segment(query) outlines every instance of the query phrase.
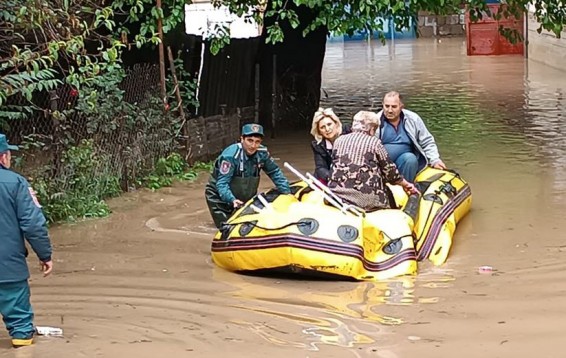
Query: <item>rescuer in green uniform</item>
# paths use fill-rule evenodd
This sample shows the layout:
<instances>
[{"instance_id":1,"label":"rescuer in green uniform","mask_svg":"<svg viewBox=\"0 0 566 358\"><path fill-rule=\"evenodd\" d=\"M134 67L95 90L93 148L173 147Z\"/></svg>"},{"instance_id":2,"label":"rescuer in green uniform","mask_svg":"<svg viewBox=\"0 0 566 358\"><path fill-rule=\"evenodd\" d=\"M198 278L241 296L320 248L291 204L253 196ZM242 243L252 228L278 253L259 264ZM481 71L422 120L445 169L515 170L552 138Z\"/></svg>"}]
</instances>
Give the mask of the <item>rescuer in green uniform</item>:
<instances>
[{"instance_id":1,"label":"rescuer in green uniform","mask_svg":"<svg viewBox=\"0 0 566 358\"><path fill-rule=\"evenodd\" d=\"M265 146L261 145L264 136L263 127L258 124L247 124L242 127L240 141L225 148L215 162L209 181L206 186L205 193L208 207L215 224L219 228L233 213L239 207L257 194L260 178L260 171L263 170L270 178L281 193L286 194L290 193L289 182L271 156Z\"/></svg>"}]
</instances>

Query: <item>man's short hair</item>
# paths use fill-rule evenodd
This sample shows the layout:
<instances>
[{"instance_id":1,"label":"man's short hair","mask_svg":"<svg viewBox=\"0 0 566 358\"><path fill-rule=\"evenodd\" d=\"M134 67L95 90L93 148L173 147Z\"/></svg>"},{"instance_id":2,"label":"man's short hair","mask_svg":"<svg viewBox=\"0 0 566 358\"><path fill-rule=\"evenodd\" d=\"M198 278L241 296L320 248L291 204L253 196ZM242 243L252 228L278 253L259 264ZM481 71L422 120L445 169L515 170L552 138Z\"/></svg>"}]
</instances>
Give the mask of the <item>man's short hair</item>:
<instances>
[{"instance_id":1,"label":"man's short hair","mask_svg":"<svg viewBox=\"0 0 566 358\"><path fill-rule=\"evenodd\" d=\"M388 92L384 95L383 100L388 97L398 97L401 104L403 104L403 100L402 96L399 92L395 91L392 91Z\"/></svg>"}]
</instances>

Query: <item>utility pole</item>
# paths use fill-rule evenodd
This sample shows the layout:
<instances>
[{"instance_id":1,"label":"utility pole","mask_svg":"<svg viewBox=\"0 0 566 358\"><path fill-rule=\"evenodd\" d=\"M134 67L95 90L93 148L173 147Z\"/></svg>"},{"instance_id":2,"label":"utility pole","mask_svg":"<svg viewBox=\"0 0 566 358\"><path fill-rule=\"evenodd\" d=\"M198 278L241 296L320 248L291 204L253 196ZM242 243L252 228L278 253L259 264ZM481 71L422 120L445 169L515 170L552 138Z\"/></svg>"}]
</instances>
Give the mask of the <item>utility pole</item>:
<instances>
[{"instance_id":1,"label":"utility pole","mask_svg":"<svg viewBox=\"0 0 566 358\"><path fill-rule=\"evenodd\" d=\"M156 5L158 12L157 24L158 32L158 36L160 41L158 46L159 52L160 81L161 89L161 95L164 106L167 102L166 94L165 73L165 62L164 51L163 36L162 13L162 4L161 0L155 0L157 1Z\"/></svg>"}]
</instances>

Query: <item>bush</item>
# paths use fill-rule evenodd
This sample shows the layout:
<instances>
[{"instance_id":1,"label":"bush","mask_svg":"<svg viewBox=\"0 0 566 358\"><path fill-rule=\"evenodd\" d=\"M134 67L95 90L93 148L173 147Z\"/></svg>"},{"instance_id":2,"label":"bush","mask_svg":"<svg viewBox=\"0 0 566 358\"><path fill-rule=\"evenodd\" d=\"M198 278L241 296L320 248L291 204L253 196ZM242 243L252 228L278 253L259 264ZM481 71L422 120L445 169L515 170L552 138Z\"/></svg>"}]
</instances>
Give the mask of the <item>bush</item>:
<instances>
[{"instance_id":1,"label":"bush","mask_svg":"<svg viewBox=\"0 0 566 358\"><path fill-rule=\"evenodd\" d=\"M79 145L68 148L63 154L58 176L51 178L50 172L52 168L48 166L44 167L43 172L31 182L43 206L45 215L50 222L63 221L73 221L78 219L96 217L103 217L109 214L110 210L103 199L116 196L122 192L118 177L108 170L109 157L96 151L91 140L83 140Z\"/></svg>"},{"instance_id":2,"label":"bush","mask_svg":"<svg viewBox=\"0 0 566 358\"><path fill-rule=\"evenodd\" d=\"M182 181L190 181L196 179L199 171L210 169L212 165L208 163L197 162L190 168L179 153L171 153L168 157L159 159L156 164L154 170L151 174L144 178L144 183L147 188L154 190L171 185L175 180Z\"/></svg>"}]
</instances>

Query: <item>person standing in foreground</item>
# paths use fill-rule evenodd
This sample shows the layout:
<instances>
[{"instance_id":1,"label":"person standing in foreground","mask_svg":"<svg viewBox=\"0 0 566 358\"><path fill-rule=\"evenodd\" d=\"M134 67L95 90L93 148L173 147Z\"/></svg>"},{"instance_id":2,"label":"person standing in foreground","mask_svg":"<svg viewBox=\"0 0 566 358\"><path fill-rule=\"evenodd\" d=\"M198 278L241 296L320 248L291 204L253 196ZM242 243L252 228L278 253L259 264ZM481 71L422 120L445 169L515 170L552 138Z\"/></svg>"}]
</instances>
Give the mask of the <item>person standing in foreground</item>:
<instances>
[{"instance_id":1,"label":"person standing in foreground","mask_svg":"<svg viewBox=\"0 0 566 358\"><path fill-rule=\"evenodd\" d=\"M392 91L384 95L383 102L383 110L378 113L381 123L377 135L381 140L391 158L406 180L413 182L418 172L428 165L438 169L446 169L446 166L440 158L439 151L433 136L426 127L421 117L416 113L403 108L403 104L401 96L398 92Z\"/></svg>"},{"instance_id":2,"label":"person standing in foreground","mask_svg":"<svg viewBox=\"0 0 566 358\"><path fill-rule=\"evenodd\" d=\"M208 183L205 189L205 195L208 207L215 224L218 229L226 222L236 209L256 195L259 185L261 170L265 171L282 194L290 194L290 189L288 181L265 147L261 144L264 136L263 127L258 124L247 124L242 127L240 142L226 147L216 160Z\"/></svg>"},{"instance_id":3,"label":"person standing in foreground","mask_svg":"<svg viewBox=\"0 0 566 358\"><path fill-rule=\"evenodd\" d=\"M35 331L33 320L33 312L30 301L30 290L28 280L30 275L26 260L27 252L25 241L26 239L40 260L40 265L44 276L50 275L53 267L52 258L52 249L44 216L34 191L23 177L9 169L11 165L11 151L19 150L17 146L9 145L5 136L0 133L0 312L6 327L12 339L12 344L15 348L32 344Z\"/></svg>"},{"instance_id":4,"label":"person standing in foreground","mask_svg":"<svg viewBox=\"0 0 566 358\"><path fill-rule=\"evenodd\" d=\"M379 126L379 117L375 112L361 111L354 116L352 126L352 133L340 136L334 141L332 173L329 184L329 188L343 199L367 211L390 208L391 204L386 191L385 182L402 186L410 194L419 193L414 185L403 178L392 161L388 157L387 152L374 133Z\"/></svg>"}]
</instances>

